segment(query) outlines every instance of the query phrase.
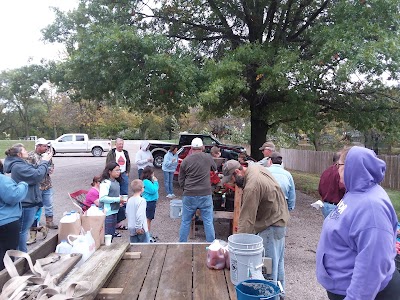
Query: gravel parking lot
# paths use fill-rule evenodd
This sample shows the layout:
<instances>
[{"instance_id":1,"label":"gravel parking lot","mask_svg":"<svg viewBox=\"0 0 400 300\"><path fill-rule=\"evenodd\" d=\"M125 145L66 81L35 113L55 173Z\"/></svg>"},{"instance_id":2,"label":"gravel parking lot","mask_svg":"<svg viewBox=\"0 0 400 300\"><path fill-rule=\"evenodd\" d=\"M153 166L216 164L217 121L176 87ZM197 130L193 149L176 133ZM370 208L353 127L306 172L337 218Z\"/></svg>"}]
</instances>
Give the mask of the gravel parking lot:
<instances>
[{"instance_id":1,"label":"gravel parking lot","mask_svg":"<svg viewBox=\"0 0 400 300\"><path fill-rule=\"evenodd\" d=\"M321 213L310 207L310 204L317 200L301 193L297 193L297 201L295 210L291 213L286 240L285 266L286 274L286 300L318 300L327 299L324 289L317 283L315 273L315 253L323 220ZM58 222L62 216L63 212L75 209L67 193L82 189L89 189L92 177L101 173L105 164L105 154L101 157L93 157L89 154L61 154L54 157L55 171L52 177L55 192L54 201L55 221ZM180 219L173 219L169 218L170 202L166 197L163 185L162 171L157 169L155 173L160 182L160 196L156 211L156 216L152 223L153 235L158 236L160 242L177 242L180 223ZM227 241L229 234L229 222L225 220L215 220L216 237ZM134 161L135 155L139 147L140 141L125 141L125 149L129 151L131 161ZM188 241L199 242L205 242L203 226L198 226L195 239ZM125 241L129 239L126 231L121 231L123 237L114 239L114 242ZM135 164L133 164L130 176L130 180L137 178L137 170ZM179 197L182 191L175 184L175 194ZM32 249L40 245L40 241L28 248ZM51 235L56 234L56 230L51 230Z\"/></svg>"}]
</instances>

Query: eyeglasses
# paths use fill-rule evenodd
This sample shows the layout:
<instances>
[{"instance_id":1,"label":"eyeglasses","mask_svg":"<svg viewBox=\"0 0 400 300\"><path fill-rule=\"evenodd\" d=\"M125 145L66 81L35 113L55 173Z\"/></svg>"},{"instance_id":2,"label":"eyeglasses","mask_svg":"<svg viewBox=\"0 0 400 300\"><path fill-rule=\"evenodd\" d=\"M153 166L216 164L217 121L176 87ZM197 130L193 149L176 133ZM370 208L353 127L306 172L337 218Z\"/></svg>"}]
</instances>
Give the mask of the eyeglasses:
<instances>
[{"instance_id":1,"label":"eyeglasses","mask_svg":"<svg viewBox=\"0 0 400 300\"><path fill-rule=\"evenodd\" d=\"M343 166L346 164L342 163L336 163L337 168L341 167L339 166Z\"/></svg>"},{"instance_id":2,"label":"eyeglasses","mask_svg":"<svg viewBox=\"0 0 400 300\"><path fill-rule=\"evenodd\" d=\"M121 172L121 170L119 169L115 169L112 171L117 172Z\"/></svg>"}]
</instances>

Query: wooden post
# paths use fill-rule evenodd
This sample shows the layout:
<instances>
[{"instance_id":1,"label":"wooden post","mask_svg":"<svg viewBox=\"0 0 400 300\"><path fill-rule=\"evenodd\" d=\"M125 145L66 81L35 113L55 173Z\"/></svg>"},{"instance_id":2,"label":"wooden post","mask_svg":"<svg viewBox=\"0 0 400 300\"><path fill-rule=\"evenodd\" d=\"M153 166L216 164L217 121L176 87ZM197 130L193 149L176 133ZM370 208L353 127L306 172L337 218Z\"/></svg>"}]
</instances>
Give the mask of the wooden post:
<instances>
[{"instance_id":1,"label":"wooden post","mask_svg":"<svg viewBox=\"0 0 400 300\"><path fill-rule=\"evenodd\" d=\"M241 205L243 190L236 185L235 186L234 207L234 212L232 226L232 233L234 234L238 232L238 225L240 213Z\"/></svg>"}]
</instances>

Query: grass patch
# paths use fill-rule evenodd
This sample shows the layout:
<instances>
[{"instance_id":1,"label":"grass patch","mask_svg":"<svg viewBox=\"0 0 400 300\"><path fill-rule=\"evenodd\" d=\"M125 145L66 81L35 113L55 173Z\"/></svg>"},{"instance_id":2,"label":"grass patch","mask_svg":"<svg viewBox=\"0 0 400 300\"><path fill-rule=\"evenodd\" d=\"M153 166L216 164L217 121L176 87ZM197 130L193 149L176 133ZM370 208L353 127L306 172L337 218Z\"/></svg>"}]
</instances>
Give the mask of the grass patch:
<instances>
[{"instance_id":1,"label":"grass patch","mask_svg":"<svg viewBox=\"0 0 400 300\"><path fill-rule=\"evenodd\" d=\"M4 158L5 156L5 151L11 147L13 145L17 143L22 143L25 147L28 152L34 150L35 146L34 145L35 142L34 141L26 140L0 140L0 158Z\"/></svg>"},{"instance_id":2,"label":"grass patch","mask_svg":"<svg viewBox=\"0 0 400 300\"><path fill-rule=\"evenodd\" d=\"M293 177L296 186L296 190L300 191L317 199L321 199L321 198L318 192L319 176L314 174L304 173L296 171L290 171ZM400 220L400 191L385 188L385 190L388 194L394 207L398 217Z\"/></svg>"},{"instance_id":3,"label":"grass patch","mask_svg":"<svg viewBox=\"0 0 400 300\"><path fill-rule=\"evenodd\" d=\"M290 171L293 177L295 183L296 189L296 190L300 191L317 199L321 198L318 192L319 176L312 174L305 173L294 171Z\"/></svg>"}]
</instances>

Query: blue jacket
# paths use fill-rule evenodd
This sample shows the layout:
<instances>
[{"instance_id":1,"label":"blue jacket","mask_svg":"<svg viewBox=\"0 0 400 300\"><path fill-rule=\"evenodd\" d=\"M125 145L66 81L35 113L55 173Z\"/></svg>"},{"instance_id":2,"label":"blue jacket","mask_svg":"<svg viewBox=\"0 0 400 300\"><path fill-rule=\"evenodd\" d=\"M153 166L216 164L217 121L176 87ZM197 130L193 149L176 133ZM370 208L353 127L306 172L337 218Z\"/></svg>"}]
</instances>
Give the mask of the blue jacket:
<instances>
[{"instance_id":1,"label":"blue jacket","mask_svg":"<svg viewBox=\"0 0 400 300\"><path fill-rule=\"evenodd\" d=\"M21 182L17 184L14 180L7 176L0 174L0 226L13 222L17 220L21 217L22 212L21 201L25 198L28 191L28 184L25 182Z\"/></svg>"},{"instance_id":2,"label":"blue jacket","mask_svg":"<svg viewBox=\"0 0 400 300\"><path fill-rule=\"evenodd\" d=\"M158 193L159 186L158 181L153 182L147 179L144 179L143 181L144 187L144 191L142 195L143 198L147 200L145 201L157 201L159 196Z\"/></svg>"},{"instance_id":3,"label":"blue jacket","mask_svg":"<svg viewBox=\"0 0 400 300\"><path fill-rule=\"evenodd\" d=\"M172 152L168 151L165 155L163 160L162 169L163 171L168 172L175 172L176 169L178 164L178 154L172 154ZM174 158L176 160L173 162Z\"/></svg>"},{"instance_id":4,"label":"blue jacket","mask_svg":"<svg viewBox=\"0 0 400 300\"><path fill-rule=\"evenodd\" d=\"M4 169L5 173L11 173L11 177L14 181L18 183L22 181L26 182L29 186L28 188L28 192L25 197L22 201L22 207L26 207L43 206L42 201L42 194L39 188L40 183L43 179L46 174L47 174L49 163L48 161L42 161L36 166L30 164L23 159L19 157L7 156L4 161Z\"/></svg>"},{"instance_id":5,"label":"blue jacket","mask_svg":"<svg viewBox=\"0 0 400 300\"><path fill-rule=\"evenodd\" d=\"M295 186L294 181L292 175L288 171L284 169L282 165L276 164L272 164L268 169L272 174L275 179L279 184L284 194L288 204L288 207L289 211L293 210L295 207L296 195L295 190Z\"/></svg>"},{"instance_id":6,"label":"blue jacket","mask_svg":"<svg viewBox=\"0 0 400 300\"><path fill-rule=\"evenodd\" d=\"M386 192L379 184L383 180L386 167L385 162L377 157L372 150L360 147L352 147L346 156L344 170L344 182L347 192L334 210L324 221L316 256L317 280L327 290L336 294L345 295L347 300L370 300L375 299L377 293L385 288L391 279L395 269L394 259L396 255L395 247L397 224L397 216L392 204Z\"/></svg>"}]
</instances>

